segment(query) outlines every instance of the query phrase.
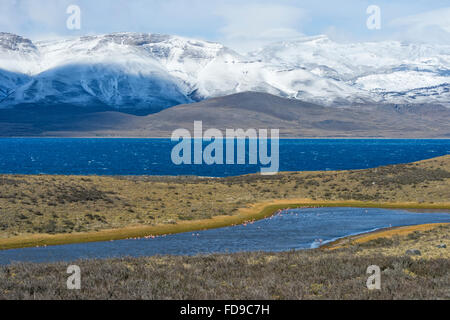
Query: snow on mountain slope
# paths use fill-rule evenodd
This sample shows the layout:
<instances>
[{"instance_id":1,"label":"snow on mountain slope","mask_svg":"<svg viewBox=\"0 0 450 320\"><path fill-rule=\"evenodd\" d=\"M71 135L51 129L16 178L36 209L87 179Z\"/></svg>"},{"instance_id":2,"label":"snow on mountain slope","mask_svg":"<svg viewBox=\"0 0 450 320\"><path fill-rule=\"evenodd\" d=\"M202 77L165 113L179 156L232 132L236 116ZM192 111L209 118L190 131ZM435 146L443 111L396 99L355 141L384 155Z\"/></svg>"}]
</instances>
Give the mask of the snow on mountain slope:
<instances>
[{"instance_id":1,"label":"snow on mountain slope","mask_svg":"<svg viewBox=\"0 0 450 320\"><path fill-rule=\"evenodd\" d=\"M39 71L40 55L39 49L29 40L19 36L7 33L0 33L0 63L1 69L15 73L19 73L31 75Z\"/></svg>"},{"instance_id":2,"label":"snow on mountain slope","mask_svg":"<svg viewBox=\"0 0 450 320\"><path fill-rule=\"evenodd\" d=\"M448 106L450 101L449 85L450 81L450 46L389 42L343 44L334 42L324 36L303 38L295 41L275 43L243 56L220 44L168 35L128 33L121 33L33 43L29 40L10 34L0 33L0 108L27 103L48 105L67 104L85 107L100 106L122 110L138 109L153 112L175 105L246 91L259 91L327 105L346 105L358 103L440 103Z\"/></svg>"},{"instance_id":3,"label":"snow on mountain slope","mask_svg":"<svg viewBox=\"0 0 450 320\"><path fill-rule=\"evenodd\" d=\"M30 74L36 71L40 59L38 50L31 41L15 35L4 33L0 33L0 102L10 95L16 88L21 86L30 81Z\"/></svg>"},{"instance_id":4,"label":"snow on mountain slope","mask_svg":"<svg viewBox=\"0 0 450 320\"><path fill-rule=\"evenodd\" d=\"M363 43L337 43L332 41L325 36L303 38L296 41L274 43L250 55L255 58L259 58L266 63L292 70L306 69L313 74L327 80L331 90L335 94L339 92L349 94L344 100L356 102L358 98L368 102L402 103L427 102L433 102L450 103L450 97L447 90L441 90L442 96L435 95L436 91L427 89L438 86L447 86L450 82L450 45L439 45L404 43L395 41ZM325 96L334 97L331 92L321 88ZM430 100L418 99L426 97ZM418 92L416 96L411 92Z\"/></svg>"},{"instance_id":5,"label":"snow on mountain slope","mask_svg":"<svg viewBox=\"0 0 450 320\"><path fill-rule=\"evenodd\" d=\"M318 69L314 71L322 75L334 75L343 80L348 80L361 75L389 68L418 68L425 69L430 68L435 70L442 69L450 70L450 45L433 45L427 44L405 43L394 41L359 43L335 43L325 36L303 38L296 41L274 43L250 54L255 57L261 57L266 61L295 68L304 67L310 70Z\"/></svg>"}]
</instances>

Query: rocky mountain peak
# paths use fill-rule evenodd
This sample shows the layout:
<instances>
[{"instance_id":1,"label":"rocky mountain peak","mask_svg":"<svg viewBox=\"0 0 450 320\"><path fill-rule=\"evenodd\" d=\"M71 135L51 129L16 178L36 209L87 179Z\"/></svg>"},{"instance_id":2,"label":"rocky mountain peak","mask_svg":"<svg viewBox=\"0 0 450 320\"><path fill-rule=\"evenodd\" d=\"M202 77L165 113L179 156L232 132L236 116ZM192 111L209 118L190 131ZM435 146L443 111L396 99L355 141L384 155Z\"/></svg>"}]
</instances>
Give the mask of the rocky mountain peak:
<instances>
[{"instance_id":1,"label":"rocky mountain peak","mask_svg":"<svg viewBox=\"0 0 450 320\"><path fill-rule=\"evenodd\" d=\"M28 52L37 51L37 47L35 46L31 40L25 38L18 35L12 34L10 33L0 32L0 48L4 50Z\"/></svg>"}]
</instances>

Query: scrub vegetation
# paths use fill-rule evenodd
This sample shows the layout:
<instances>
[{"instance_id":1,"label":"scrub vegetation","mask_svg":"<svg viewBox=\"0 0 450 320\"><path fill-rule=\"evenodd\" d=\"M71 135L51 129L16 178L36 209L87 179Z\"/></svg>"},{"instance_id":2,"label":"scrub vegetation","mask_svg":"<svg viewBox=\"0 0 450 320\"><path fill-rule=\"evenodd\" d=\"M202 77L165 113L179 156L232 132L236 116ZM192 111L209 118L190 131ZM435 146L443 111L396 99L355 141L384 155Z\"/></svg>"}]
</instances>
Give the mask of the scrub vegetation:
<instances>
[{"instance_id":1,"label":"scrub vegetation","mask_svg":"<svg viewBox=\"0 0 450 320\"><path fill-rule=\"evenodd\" d=\"M38 264L19 264L0 267L0 299L222 299L226 300L241 299L450 299L450 252L444 245L450 243L450 225L438 225L431 228L412 230L408 232L393 232L389 238L381 233L379 238L371 238L370 242L352 243L334 250L322 249L276 253L263 253L257 252L186 257L182 256L159 256L144 258L128 258L108 260L89 260L66 263ZM81 267L81 290L66 290L67 268L71 263ZM369 265L378 265L381 270L381 290L368 290L366 286L368 276L366 272ZM420 255L411 255L406 252L414 252L420 248Z\"/></svg>"}]
</instances>

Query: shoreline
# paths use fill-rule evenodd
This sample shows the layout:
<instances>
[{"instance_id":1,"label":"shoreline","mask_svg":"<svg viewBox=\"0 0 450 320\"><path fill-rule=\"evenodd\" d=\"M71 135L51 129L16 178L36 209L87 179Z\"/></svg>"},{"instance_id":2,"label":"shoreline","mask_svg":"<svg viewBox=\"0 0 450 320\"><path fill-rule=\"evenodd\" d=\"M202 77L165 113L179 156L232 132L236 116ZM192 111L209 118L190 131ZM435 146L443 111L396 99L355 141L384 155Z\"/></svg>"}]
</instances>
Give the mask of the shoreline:
<instances>
[{"instance_id":1,"label":"shoreline","mask_svg":"<svg viewBox=\"0 0 450 320\"><path fill-rule=\"evenodd\" d=\"M287 137L279 137L279 140L450 140L450 137L382 137L378 137L374 136L370 137L359 136L353 137L340 136L324 137L318 137L314 136L308 137ZM132 136L0 136L0 139L152 139L171 140L171 137Z\"/></svg>"},{"instance_id":2,"label":"shoreline","mask_svg":"<svg viewBox=\"0 0 450 320\"><path fill-rule=\"evenodd\" d=\"M178 222L174 224L142 225L129 226L121 228L79 233L61 234L32 234L0 239L0 250L18 249L22 248L82 243L107 241L122 240L132 238L141 238L151 236L158 236L172 234L227 227L267 218L271 216L280 210L300 208L329 207L349 207L372 208L397 209L435 209L450 210L450 202L432 203L400 202L375 202L353 201L324 201L305 199L293 199L289 200L278 200L255 203L246 208L239 208L237 215L228 215L216 216L209 219L195 220Z\"/></svg>"},{"instance_id":3,"label":"shoreline","mask_svg":"<svg viewBox=\"0 0 450 320\"><path fill-rule=\"evenodd\" d=\"M383 238L391 238L394 236L407 235L416 231L427 231L441 226L450 225L450 223L429 223L427 224L412 225L383 228L375 230L347 236L340 238L325 244L318 248L322 250L329 251L340 249L352 245L365 243L376 239Z\"/></svg>"}]
</instances>

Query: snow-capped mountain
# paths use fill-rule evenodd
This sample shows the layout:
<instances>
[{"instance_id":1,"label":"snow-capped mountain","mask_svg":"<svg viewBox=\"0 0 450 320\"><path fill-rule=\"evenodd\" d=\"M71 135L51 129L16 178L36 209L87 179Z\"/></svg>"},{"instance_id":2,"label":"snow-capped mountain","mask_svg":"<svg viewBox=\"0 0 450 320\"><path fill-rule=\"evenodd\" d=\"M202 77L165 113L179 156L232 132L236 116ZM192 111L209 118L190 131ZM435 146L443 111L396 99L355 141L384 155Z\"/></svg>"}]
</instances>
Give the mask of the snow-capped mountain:
<instances>
[{"instance_id":1,"label":"snow-capped mountain","mask_svg":"<svg viewBox=\"0 0 450 320\"><path fill-rule=\"evenodd\" d=\"M343 44L334 42L324 36L303 38L296 41L275 43L243 56L220 44L174 36L153 34L119 33L62 40L33 42L15 35L0 32L0 108L26 104L47 105L71 105L83 107L101 106L122 110L144 110L148 112L155 112L174 105L246 91L259 91L326 105L347 105L363 103L437 103L450 106L450 45L431 45L395 42L382 42Z\"/></svg>"},{"instance_id":2,"label":"snow-capped mountain","mask_svg":"<svg viewBox=\"0 0 450 320\"><path fill-rule=\"evenodd\" d=\"M394 41L362 43L336 43L324 36L301 38L297 41L275 43L251 54L254 58L259 57L263 61L278 67L283 66L292 73L298 70L304 70L326 81L327 86L321 87L313 84L312 89L317 89L312 100L318 98L327 104L332 104L336 102L336 98L342 98L349 103L358 101L384 103L427 103L438 102L446 104L450 103L450 45L437 45L410 43L405 43ZM294 91L301 92L302 88L306 88L307 93L315 92L308 89L308 83L301 78L295 79L299 86L290 84L291 96L301 98Z\"/></svg>"}]
</instances>

